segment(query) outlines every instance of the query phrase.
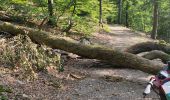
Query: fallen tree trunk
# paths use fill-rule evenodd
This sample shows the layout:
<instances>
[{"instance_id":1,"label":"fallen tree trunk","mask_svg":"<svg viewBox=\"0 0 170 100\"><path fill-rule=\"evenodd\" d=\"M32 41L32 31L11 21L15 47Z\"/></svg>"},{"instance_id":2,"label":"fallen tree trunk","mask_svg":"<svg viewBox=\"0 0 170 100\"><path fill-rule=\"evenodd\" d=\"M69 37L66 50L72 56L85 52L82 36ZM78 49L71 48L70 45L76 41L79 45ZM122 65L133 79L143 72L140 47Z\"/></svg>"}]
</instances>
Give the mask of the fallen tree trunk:
<instances>
[{"instance_id":1,"label":"fallen tree trunk","mask_svg":"<svg viewBox=\"0 0 170 100\"><path fill-rule=\"evenodd\" d=\"M168 54L161 51L155 50L152 51L142 56L143 57L150 60L157 59L157 58L161 59L163 63L168 63L166 62L170 60L170 55L168 55Z\"/></svg>"},{"instance_id":2,"label":"fallen tree trunk","mask_svg":"<svg viewBox=\"0 0 170 100\"><path fill-rule=\"evenodd\" d=\"M14 34L26 34L35 42L46 45L52 48L55 48L70 52L77 54L84 57L106 61L113 64L124 67L129 68L137 69L145 72L154 74L156 73L162 68L163 64L159 64L146 59L142 57L136 56L136 55L124 52L122 52L107 48L101 46L85 45L79 43L69 38L56 37L56 36L49 35L50 33L42 31L40 31L24 27L18 26L8 23L1 22L0 27L0 31L5 31Z\"/></svg>"},{"instance_id":3,"label":"fallen tree trunk","mask_svg":"<svg viewBox=\"0 0 170 100\"><path fill-rule=\"evenodd\" d=\"M157 42L142 42L144 43L140 43L130 47L131 48L126 49L125 51L130 53L137 54L143 52L145 52L155 50L159 50L164 52L170 54L170 45L166 44L164 44Z\"/></svg>"},{"instance_id":4,"label":"fallen tree trunk","mask_svg":"<svg viewBox=\"0 0 170 100\"><path fill-rule=\"evenodd\" d=\"M9 14L3 13L5 12L0 11L0 20L2 21L9 22L13 22L19 24L26 24L32 27L34 27L38 25L34 23L26 20L21 16L14 16Z\"/></svg>"}]
</instances>

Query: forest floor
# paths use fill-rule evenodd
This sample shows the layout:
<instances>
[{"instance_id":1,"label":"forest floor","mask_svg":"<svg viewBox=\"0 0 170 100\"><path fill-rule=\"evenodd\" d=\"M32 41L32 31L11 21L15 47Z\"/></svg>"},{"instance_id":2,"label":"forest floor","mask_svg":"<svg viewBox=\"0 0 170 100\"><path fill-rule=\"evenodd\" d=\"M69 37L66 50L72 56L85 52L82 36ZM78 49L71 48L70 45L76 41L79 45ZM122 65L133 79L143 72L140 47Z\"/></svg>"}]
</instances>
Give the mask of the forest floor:
<instances>
[{"instance_id":1,"label":"forest floor","mask_svg":"<svg viewBox=\"0 0 170 100\"><path fill-rule=\"evenodd\" d=\"M0 85L8 86L12 89L12 93L3 94L8 96L12 100L18 98L15 100L159 100L159 96L157 96L153 91L148 97L144 99L142 94L149 79L152 75L137 70L129 69L118 69L107 67L107 64L97 63L100 62L94 59L76 58L72 57L66 59L64 63L64 72L60 72L60 73L52 68L48 68L48 73L44 73L42 72L38 73L38 79L34 81L29 81L20 80L15 77L18 73L11 72L8 68L1 68L0 73ZM129 46L142 42L151 41L144 33L136 32L130 30L130 29L120 26L113 25L115 26L109 26L111 32L109 33L104 32L96 33L90 39L91 42L114 48L114 49L123 50ZM75 55L70 53L70 55ZM65 58L67 57L62 57Z\"/></svg>"}]
</instances>

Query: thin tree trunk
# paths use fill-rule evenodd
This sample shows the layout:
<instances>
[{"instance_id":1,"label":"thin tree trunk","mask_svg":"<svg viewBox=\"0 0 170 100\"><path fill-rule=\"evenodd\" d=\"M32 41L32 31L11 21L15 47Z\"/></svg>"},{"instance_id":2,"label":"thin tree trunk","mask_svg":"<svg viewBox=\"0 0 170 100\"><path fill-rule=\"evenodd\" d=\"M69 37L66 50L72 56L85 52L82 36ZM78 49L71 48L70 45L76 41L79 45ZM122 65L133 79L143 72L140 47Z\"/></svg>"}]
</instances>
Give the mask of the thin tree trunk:
<instances>
[{"instance_id":1,"label":"thin tree trunk","mask_svg":"<svg viewBox=\"0 0 170 100\"><path fill-rule=\"evenodd\" d=\"M54 25L51 23L53 23L52 19L53 15L53 0L48 0L48 6L49 18L48 24L50 25Z\"/></svg>"},{"instance_id":2,"label":"thin tree trunk","mask_svg":"<svg viewBox=\"0 0 170 100\"><path fill-rule=\"evenodd\" d=\"M122 12L122 0L118 0L118 24L121 24L121 20Z\"/></svg>"},{"instance_id":3,"label":"thin tree trunk","mask_svg":"<svg viewBox=\"0 0 170 100\"><path fill-rule=\"evenodd\" d=\"M102 19L102 0L99 0L99 26L102 26L103 28L102 22L103 24Z\"/></svg>"},{"instance_id":4,"label":"thin tree trunk","mask_svg":"<svg viewBox=\"0 0 170 100\"><path fill-rule=\"evenodd\" d=\"M126 1L126 27L129 27L129 21L128 23L129 17L129 12L128 14L129 10L129 3L130 2Z\"/></svg>"},{"instance_id":5,"label":"thin tree trunk","mask_svg":"<svg viewBox=\"0 0 170 100\"><path fill-rule=\"evenodd\" d=\"M153 39L156 39L157 35L158 23L158 0L154 0L154 6L153 19L153 29L151 35L152 40Z\"/></svg>"}]
</instances>

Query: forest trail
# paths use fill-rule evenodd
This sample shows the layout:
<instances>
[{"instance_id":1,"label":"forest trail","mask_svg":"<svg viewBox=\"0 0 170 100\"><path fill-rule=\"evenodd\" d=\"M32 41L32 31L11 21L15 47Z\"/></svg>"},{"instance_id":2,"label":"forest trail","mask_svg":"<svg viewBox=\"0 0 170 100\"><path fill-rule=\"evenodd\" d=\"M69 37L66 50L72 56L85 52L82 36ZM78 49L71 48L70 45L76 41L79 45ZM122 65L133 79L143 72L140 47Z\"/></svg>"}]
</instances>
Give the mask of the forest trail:
<instances>
[{"instance_id":1,"label":"forest trail","mask_svg":"<svg viewBox=\"0 0 170 100\"><path fill-rule=\"evenodd\" d=\"M122 50L122 51L128 47L138 43L150 41L154 41L152 40L148 37L144 34L146 33L132 31L131 29L118 25L109 25L110 32L109 33L105 32L94 33L94 38L91 39L92 43L94 43L101 44L110 48L111 46L114 49Z\"/></svg>"},{"instance_id":2,"label":"forest trail","mask_svg":"<svg viewBox=\"0 0 170 100\"><path fill-rule=\"evenodd\" d=\"M157 95L152 91L152 92L149 96L144 99L142 94L149 79L152 75L143 72L138 70L128 69L116 69L107 67L107 65L98 63L96 63L96 60L88 59L71 59L73 60L68 60L68 61L65 67L71 73L76 75L85 76L85 78L81 79L72 86L74 87L70 89L61 93L60 97L59 95L60 100L67 100L68 98L71 100L159 100L159 96ZM143 33L139 32L135 32L127 28L121 26L115 25L114 26L110 25L109 27L110 29L110 33L105 32L95 33L94 33L92 38L90 40L93 44L97 44L106 46L107 47L112 47L113 49L117 49L122 51L128 47L135 44L143 42L152 41L154 41L153 40L149 38Z\"/></svg>"},{"instance_id":3,"label":"forest trail","mask_svg":"<svg viewBox=\"0 0 170 100\"><path fill-rule=\"evenodd\" d=\"M9 72L6 74L0 74L0 84L6 85L11 87L15 91L11 94L8 94L11 100L13 100L17 95L17 100L26 100L23 98L27 98L28 100L159 100L159 97L153 92L145 99L144 99L142 94L149 79L151 75L138 70L128 69L111 68L97 60L93 59L79 58L69 58L64 56L61 58L65 59L64 64L63 62L64 68L64 72L58 72L58 70L54 70L53 68L49 68L47 73L41 73L43 72L38 73L38 79L32 82L28 82L23 80L20 80L15 77L18 73ZM148 38L142 33L137 33L130 30L124 27L118 26L110 26L111 32L109 33L94 33L94 35L91 39L91 42L118 49L123 51L127 47L136 43L148 41L152 40ZM73 56L75 54L69 53Z\"/></svg>"}]
</instances>

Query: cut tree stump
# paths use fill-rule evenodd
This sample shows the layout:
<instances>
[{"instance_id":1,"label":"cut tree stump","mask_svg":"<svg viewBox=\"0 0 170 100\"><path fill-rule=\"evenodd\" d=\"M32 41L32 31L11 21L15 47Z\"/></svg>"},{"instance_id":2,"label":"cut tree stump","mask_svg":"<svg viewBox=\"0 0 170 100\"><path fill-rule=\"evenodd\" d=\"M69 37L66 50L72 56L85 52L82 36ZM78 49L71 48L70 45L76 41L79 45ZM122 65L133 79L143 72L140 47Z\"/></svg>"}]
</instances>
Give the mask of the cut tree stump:
<instances>
[{"instance_id":1,"label":"cut tree stump","mask_svg":"<svg viewBox=\"0 0 170 100\"><path fill-rule=\"evenodd\" d=\"M100 46L90 45L84 45L77 42L69 38L59 37L52 35L51 36L49 32L42 31L38 31L38 30L20 26L15 25L10 23L4 22L0 22L0 31L5 31L9 33L17 35L18 34L27 34L32 40L34 42L41 44L43 44L55 49L59 49L76 54L84 57L92 59L96 59L106 61L115 65L127 68L131 68L136 69L149 73L155 74L160 70L161 70L164 65L164 64L157 63L149 60L142 57L136 56L136 55L125 52L123 52Z\"/></svg>"}]
</instances>

